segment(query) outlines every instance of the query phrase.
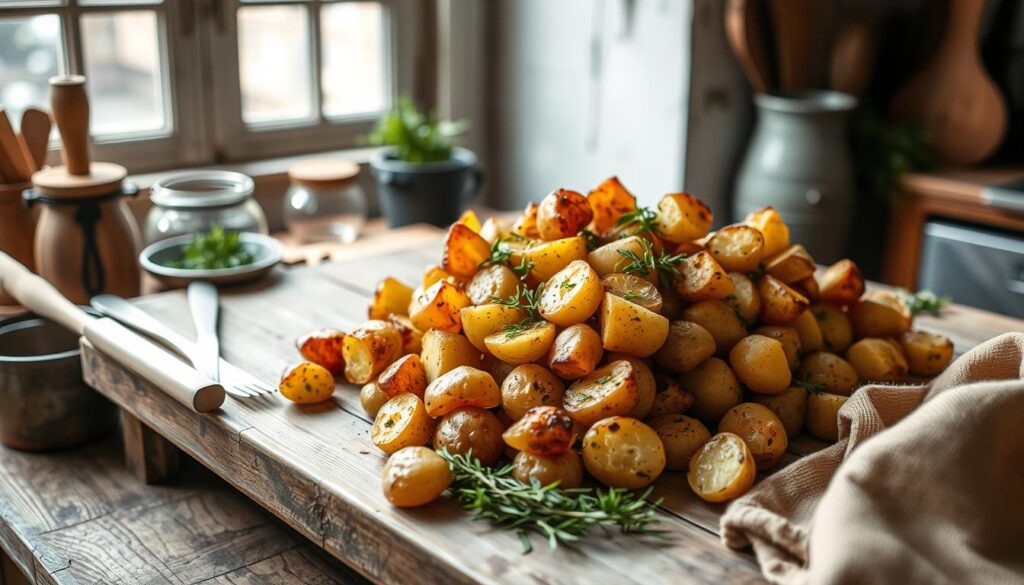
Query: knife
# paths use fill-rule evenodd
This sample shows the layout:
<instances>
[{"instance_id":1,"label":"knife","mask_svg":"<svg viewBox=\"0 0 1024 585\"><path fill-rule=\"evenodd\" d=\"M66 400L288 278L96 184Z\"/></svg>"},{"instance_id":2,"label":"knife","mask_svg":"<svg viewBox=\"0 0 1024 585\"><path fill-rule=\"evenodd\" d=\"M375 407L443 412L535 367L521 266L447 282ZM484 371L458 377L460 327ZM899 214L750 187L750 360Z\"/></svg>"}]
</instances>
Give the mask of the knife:
<instances>
[{"instance_id":1,"label":"knife","mask_svg":"<svg viewBox=\"0 0 1024 585\"><path fill-rule=\"evenodd\" d=\"M187 291L187 299L196 333L196 339L193 365L199 371L203 373L213 380L219 382L220 378L219 364L220 360L219 341L217 331L217 326L219 307L218 294L215 286L207 282L196 281L189 284Z\"/></svg>"}]
</instances>

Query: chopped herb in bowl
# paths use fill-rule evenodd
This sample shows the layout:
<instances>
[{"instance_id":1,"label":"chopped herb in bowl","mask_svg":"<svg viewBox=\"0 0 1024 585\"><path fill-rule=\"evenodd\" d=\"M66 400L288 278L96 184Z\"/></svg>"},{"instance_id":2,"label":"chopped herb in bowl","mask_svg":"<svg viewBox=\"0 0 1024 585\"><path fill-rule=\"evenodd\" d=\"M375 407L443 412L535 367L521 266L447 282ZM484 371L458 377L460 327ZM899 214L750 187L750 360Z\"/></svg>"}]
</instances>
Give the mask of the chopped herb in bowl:
<instances>
[{"instance_id":1,"label":"chopped herb in bowl","mask_svg":"<svg viewBox=\"0 0 1024 585\"><path fill-rule=\"evenodd\" d=\"M179 260L168 263L169 267L182 269L203 270L232 268L252 264L256 258L242 246L239 232L228 232L218 225L213 225L208 233L196 233L184 248L183 257Z\"/></svg>"}]
</instances>

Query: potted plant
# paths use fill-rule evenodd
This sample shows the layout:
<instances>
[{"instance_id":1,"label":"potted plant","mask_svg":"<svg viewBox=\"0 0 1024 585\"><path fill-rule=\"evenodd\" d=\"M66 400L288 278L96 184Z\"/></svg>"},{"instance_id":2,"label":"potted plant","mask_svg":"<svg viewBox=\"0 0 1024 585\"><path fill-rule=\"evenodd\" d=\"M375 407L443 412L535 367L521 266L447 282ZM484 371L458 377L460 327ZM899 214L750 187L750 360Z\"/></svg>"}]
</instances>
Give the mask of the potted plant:
<instances>
[{"instance_id":1,"label":"potted plant","mask_svg":"<svg viewBox=\"0 0 1024 585\"><path fill-rule=\"evenodd\" d=\"M463 208L479 189L482 179L476 156L470 151L453 145L452 139L466 129L467 123L438 120L436 116L427 117L417 109L409 98L400 98L393 109L384 114L371 134L365 137L366 143L388 147L376 152L369 163L378 182L383 210L392 227L424 222L444 227L457 219Z\"/></svg>"}]
</instances>

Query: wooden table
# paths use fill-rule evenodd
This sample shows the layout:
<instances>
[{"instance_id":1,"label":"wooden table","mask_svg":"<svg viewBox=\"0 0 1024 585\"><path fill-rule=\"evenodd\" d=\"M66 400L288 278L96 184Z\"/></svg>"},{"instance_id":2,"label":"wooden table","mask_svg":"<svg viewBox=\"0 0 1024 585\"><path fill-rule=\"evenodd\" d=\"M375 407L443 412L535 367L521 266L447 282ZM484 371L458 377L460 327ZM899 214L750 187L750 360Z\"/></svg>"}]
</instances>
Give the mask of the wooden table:
<instances>
[{"instance_id":1,"label":"wooden table","mask_svg":"<svg viewBox=\"0 0 1024 585\"><path fill-rule=\"evenodd\" d=\"M692 494L682 473L666 472L656 483L656 495L665 499L659 511L669 538L662 542L636 537L594 538L552 551L536 538L534 553L523 555L516 535L469 519L455 502L447 498L421 509L401 510L391 507L380 493L379 476L386 458L369 440L370 421L360 408L357 387L341 386L331 402L310 406L293 405L278 396L246 403L229 399L218 413L203 416L190 411L87 345L82 355L88 383L331 554L375 581L393 583L602 583L614 580L623 583L763 583L753 555L729 551L718 540L718 520L725 506L705 503ZM299 359L293 343L296 337L319 327L351 328L365 320L367 301L379 279L390 275L407 282L418 281L426 264L438 262L442 241L436 229L412 228L393 232L384 247L355 245L349 253L319 266L282 268L260 286L223 290L221 330L223 357L262 379L275 382L284 366ZM1024 329L1023 322L956 306L942 319L920 318L920 327L951 335L959 353L1000 332ZM177 291L141 298L138 305L186 335L192 335L184 293ZM784 464L821 447L822 443L806 437L795 437Z\"/></svg>"}]
</instances>

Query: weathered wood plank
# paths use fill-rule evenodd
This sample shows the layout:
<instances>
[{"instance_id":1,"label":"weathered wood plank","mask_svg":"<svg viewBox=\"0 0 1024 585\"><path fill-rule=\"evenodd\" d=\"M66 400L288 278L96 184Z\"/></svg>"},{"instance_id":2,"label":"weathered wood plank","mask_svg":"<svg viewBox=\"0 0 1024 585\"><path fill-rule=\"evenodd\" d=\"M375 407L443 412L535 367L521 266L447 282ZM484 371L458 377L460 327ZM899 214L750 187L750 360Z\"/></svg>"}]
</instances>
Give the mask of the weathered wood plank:
<instances>
[{"instance_id":1,"label":"weathered wood plank","mask_svg":"<svg viewBox=\"0 0 1024 585\"><path fill-rule=\"evenodd\" d=\"M140 482L151 484L161 483L177 475L180 463L180 450L142 423L123 408L120 412L120 419L126 466Z\"/></svg>"}]
</instances>

